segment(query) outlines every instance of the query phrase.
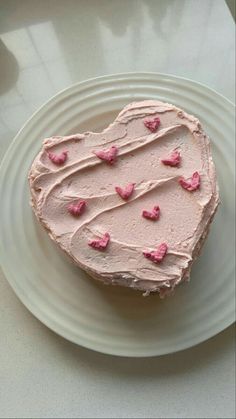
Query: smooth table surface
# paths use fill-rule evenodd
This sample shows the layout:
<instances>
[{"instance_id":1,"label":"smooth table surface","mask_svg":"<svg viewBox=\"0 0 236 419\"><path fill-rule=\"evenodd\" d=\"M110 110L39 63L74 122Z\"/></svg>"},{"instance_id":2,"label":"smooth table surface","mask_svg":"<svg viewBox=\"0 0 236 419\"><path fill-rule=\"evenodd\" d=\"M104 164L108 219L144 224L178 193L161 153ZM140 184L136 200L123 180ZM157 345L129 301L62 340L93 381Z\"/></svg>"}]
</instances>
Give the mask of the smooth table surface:
<instances>
[{"instance_id":1,"label":"smooth table surface","mask_svg":"<svg viewBox=\"0 0 236 419\"><path fill-rule=\"evenodd\" d=\"M85 1L7 0L0 3L0 159L20 127L34 111L55 93L75 82L101 75L129 71L153 71L176 74L204 83L234 102L234 49L234 22L224 0L205 0L141 1L137 0ZM235 418L235 351L233 326L210 340L189 350L162 357L139 359L116 358L99 354L76 346L55 335L30 314L13 293L4 276L0 272L0 417L36 417L125 418L129 417L178 418Z\"/></svg>"}]
</instances>

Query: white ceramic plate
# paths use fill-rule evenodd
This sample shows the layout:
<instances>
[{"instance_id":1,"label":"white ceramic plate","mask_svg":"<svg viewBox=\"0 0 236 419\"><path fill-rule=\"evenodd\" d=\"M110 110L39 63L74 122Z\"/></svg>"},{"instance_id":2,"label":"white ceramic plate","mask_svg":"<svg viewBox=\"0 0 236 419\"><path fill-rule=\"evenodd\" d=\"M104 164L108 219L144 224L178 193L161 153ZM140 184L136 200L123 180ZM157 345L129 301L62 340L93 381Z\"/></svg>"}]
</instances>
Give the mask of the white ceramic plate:
<instances>
[{"instance_id":1,"label":"white ceramic plate","mask_svg":"<svg viewBox=\"0 0 236 419\"><path fill-rule=\"evenodd\" d=\"M1 217L0 224L0 260L7 279L20 299L35 316L57 333L76 343L95 350L109 354L132 356L148 356L165 354L193 346L216 334L231 324L235 317L234 262L234 195L234 106L226 99L206 87L191 81L167 75L147 73L129 73L92 79L75 85L59 93L34 114L18 134L7 152L0 170ZM124 105L132 101L152 98L163 100L174 104L199 117L205 129L212 139L213 151L219 179L222 204L219 209L201 257L194 267L190 283L179 287L173 297L162 300L156 295L145 298L131 290L103 285L92 279L71 263L53 243L36 221L29 205L29 195L27 175L31 163L41 146L41 139L53 135L61 135L90 130L100 130L111 122Z\"/></svg>"}]
</instances>

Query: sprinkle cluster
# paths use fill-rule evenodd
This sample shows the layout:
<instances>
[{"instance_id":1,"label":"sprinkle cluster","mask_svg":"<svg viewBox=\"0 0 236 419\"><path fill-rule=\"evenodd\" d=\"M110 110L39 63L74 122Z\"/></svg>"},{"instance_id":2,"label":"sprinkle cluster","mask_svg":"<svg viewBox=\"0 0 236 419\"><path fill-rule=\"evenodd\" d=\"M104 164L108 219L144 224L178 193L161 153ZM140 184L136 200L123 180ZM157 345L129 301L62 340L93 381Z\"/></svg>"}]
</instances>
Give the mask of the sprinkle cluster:
<instances>
[{"instance_id":1,"label":"sprinkle cluster","mask_svg":"<svg viewBox=\"0 0 236 419\"><path fill-rule=\"evenodd\" d=\"M166 243L162 243L157 246L156 250L150 251L143 251L144 257L155 263L160 263L166 255L168 251L168 246ZM186 179L182 177L179 178L179 183L182 188L188 191L192 192L200 188L200 176L198 172L194 172L190 178ZM107 164L112 165L117 161L118 149L116 146L112 146L108 149L93 152L101 160L106 162ZM70 214L75 217L81 216L87 208L87 202L84 200L79 200L68 205L67 209ZM179 150L173 150L169 155L162 158L161 162L165 165L172 167L179 167L181 163L181 155ZM115 186L115 192L126 202L133 194L135 190L135 183L128 183L125 187ZM110 235L107 231L100 239L88 241L88 245L94 249L99 250L105 250L110 242ZM155 205L152 209L142 211L142 217L148 220L154 221L154 222L159 220L161 211L159 205ZM68 151L62 151L59 155L49 152L47 154L52 163L56 165L63 165L66 161L68 157ZM158 117L151 119L146 119L143 121L146 128L150 130L152 133L156 132L159 127L161 122L159 118Z\"/></svg>"}]
</instances>

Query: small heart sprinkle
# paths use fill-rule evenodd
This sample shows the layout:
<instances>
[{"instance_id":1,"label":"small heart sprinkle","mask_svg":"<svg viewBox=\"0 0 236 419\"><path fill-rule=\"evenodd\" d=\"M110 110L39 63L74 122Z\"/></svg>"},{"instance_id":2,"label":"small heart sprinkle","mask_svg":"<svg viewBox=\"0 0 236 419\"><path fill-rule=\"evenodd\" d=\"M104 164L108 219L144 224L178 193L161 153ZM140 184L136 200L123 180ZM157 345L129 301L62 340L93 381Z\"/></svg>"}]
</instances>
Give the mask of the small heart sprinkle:
<instances>
[{"instance_id":1,"label":"small heart sprinkle","mask_svg":"<svg viewBox=\"0 0 236 419\"><path fill-rule=\"evenodd\" d=\"M200 176L198 172L194 172L196 173L193 173L192 177L188 179L184 179L182 176L179 180L179 184L185 189L189 191L193 191L197 190L200 186Z\"/></svg>"},{"instance_id":2,"label":"small heart sprinkle","mask_svg":"<svg viewBox=\"0 0 236 419\"><path fill-rule=\"evenodd\" d=\"M58 165L59 166L64 163L65 163L65 162L67 158L68 152L63 150L61 154L48 153L48 157L53 163Z\"/></svg>"},{"instance_id":3,"label":"small heart sprinkle","mask_svg":"<svg viewBox=\"0 0 236 419\"><path fill-rule=\"evenodd\" d=\"M160 207L158 206L154 206L154 207L151 211L143 210L142 215L145 218L155 221L159 219L160 215Z\"/></svg>"},{"instance_id":4,"label":"small heart sprinkle","mask_svg":"<svg viewBox=\"0 0 236 419\"><path fill-rule=\"evenodd\" d=\"M134 190L135 183L130 183L124 188L122 188L118 186L115 187L115 191L119 194L122 199L127 200L132 194Z\"/></svg>"},{"instance_id":5,"label":"small heart sprinkle","mask_svg":"<svg viewBox=\"0 0 236 419\"><path fill-rule=\"evenodd\" d=\"M146 258L151 260L152 262L156 263L160 263L163 259L165 256L167 252L168 247L166 243L163 243L159 245L155 251L151 251L151 252L144 251L143 254Z\"/></svg>"},{"instance_id":6,"label":"small heart sprinkle","mask_svg":"<svg viewBox=\"0 0 236 419\"><path fill-rule=\"evenodd\" d=\"M69 207L67 207L70 214L74 216L78 216L82 214L84 211L86 207L87 203L85 200L81 200L76 203L72 203L67 206Z\"/></svg>"},{"instance_id":7,"label":"small heart sprinkle","mask_svg":"<svg viewBox=\"0 0 236 419\"><path fill-rule=\"evenodd\" d=\"M67 159L68 153L67 151L63 151L61 154L57 155L53 153L49 152L48 151L48 156L51 161L55 164L57 165L61 165L64 164Z\"/></svg>"},{"instance_id":8,"label":"small heart sprinkle","mask_svg":"<svg viewBox=\"0 0 236 419\"><path fill-rule=\"evenodd\" d=\"M105 150L95 151L94 153L99 159L103 160L112 165L115 163L118 152L118 148L115 146L111 146L109 149Z\"/></svg>"},{"instance_id":9,"label":"small heart sprinkle","mask_svg":"<svg viewBox=\"0 0 236 419\"><path fill-rule=\"evenodd\" d=\"M170 155L170 156L161 160L164 165L166 165L174 167L179 165L181 160L180 152L178 151L173 151Z\"/></svg>"},{"instance_id":10,"label":"small heart sprinkle","mask_svg":"<svg viewBox=\"0 0 236 419\"><path fill-rule=\"evenodd\" d=\"M88 243L89 246L95 249L99 250L103 250L107 247L110 240L110 237L109 233L105 233L103 237L101 239L95 240L90 240Z\"/></svg>"},{"instance_id":11,"label":"small heart sprinkle","mask_svg":"<svg viewBox=\"0 0 236 419\"><path fill-rule=\"evenodd\" d=\"M156 118L145 120L144 119L144 124L150 131L154 133L155 132L156 132L160 124L160 118L158 117L154 117Z\"/></svg>"}]
</instances>

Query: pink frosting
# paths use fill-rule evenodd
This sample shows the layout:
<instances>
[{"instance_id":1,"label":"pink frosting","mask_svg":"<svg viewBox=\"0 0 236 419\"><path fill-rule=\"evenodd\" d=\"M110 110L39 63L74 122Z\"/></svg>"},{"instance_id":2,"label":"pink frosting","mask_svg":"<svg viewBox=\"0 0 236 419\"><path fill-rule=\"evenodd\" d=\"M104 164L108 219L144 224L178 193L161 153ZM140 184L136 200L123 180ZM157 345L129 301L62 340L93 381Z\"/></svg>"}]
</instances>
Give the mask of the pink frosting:
<instances>
[{"instance_id":1,"label":"pink frosting","mask_svg":"<svg viewBox=\"0 0 236 419\"><path fill-rule=\"evenodd\" d=\"M204 242L219 201L215 170L210 150L209 140L197 119L172 105L152 100L128 104L119 114L113 123L101 133L88 132L64 137L53 137L45 140L42 149L33 163L29 175L32 203L36 216L45 227L54 241L80 266L94 277L107 283L128 286L149 293L157 290L163 296L171 292L175 286L189 277L193 261L197 257ZM111 166L96 156L93 152L110 151L112 146L119 150L119 155L115 164ZM97 252L87 243L97 237L103 240L105 230L110 233L111 239L104 252ZM148 258L143 255L144 250L151 255L156 254L158 243L168 243L168 251L160 263L152 263L152 257ZM85 200L87 203L86 210L80 217L72 217L68 211L68 204ZM122 199L115 190L115 185L126 185L132 180L135 184L135 191L126 199ZM149 221L140 216L144 210L151 212L158 200L162 215L157 223ZM66 148L70 157L62 166L58 167L48 158L48 152L60 155ZM170 166L162 163L163 158L170 156L174 149L181 153L181 166ZM156 133L146 129L144 121L159 118L162 122ZM188 193L189 188L196 188L192 193ZM198 173L200 177L198 182L194 173ZM187 191L182 185L188 185ZM201 179L201 187L197 186Z\"/></svg>"}]
</instances>

